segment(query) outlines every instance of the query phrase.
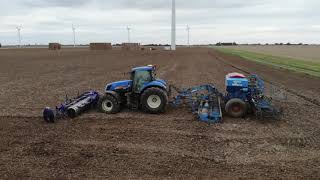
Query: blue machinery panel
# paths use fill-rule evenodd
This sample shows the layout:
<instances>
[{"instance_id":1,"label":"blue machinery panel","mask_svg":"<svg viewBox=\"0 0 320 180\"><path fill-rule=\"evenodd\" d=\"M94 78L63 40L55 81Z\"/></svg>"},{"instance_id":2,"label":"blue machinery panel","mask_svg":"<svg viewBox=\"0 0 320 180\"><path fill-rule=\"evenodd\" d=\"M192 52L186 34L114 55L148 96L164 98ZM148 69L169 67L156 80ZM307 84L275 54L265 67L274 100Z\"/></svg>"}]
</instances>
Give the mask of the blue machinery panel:
<instances>
[{"instance_id":1,"label":"blue machinery panel","mask_svg":"<svg viewBox=\"0 0 320 180\"><path fill-rule=\"evenodd\" d=\"M222 96L217 90L214 86L208 84L185 89L181 89L177 88L174 86L170 86L169 91L171 95L173 89L174 90L178 93L178 95L174 97L172 102L169 103L174 107L177 107L186 104L190 107L192 112L197 116L199 120L204 122L211 123L216 123L221 121L222 119L221 102Z\"/></svg>"}]
</instances>

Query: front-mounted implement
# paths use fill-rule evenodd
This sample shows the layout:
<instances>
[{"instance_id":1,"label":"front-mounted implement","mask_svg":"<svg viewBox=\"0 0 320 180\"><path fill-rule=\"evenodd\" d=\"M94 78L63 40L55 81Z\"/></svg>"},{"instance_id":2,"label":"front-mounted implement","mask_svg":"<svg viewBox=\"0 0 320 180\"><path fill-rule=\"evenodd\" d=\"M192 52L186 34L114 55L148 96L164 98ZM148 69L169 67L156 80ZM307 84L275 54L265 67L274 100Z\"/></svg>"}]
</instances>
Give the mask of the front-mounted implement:
<instances>
[{"instance_id":1,"label":"front-mounted implement","mask_svg":"<svg viewBox=\"0 0 320 180\"><path fill-rule=\"evenodd\" d=\"M89 91L70 99L66 97L66 98L65 102L58 106L57 106L55 110L53 110L48 107L43 110L43 117L46 122L51 122L53 123L56 119L60 119L65 117L74 118L86 111L95 107L99 99L99 93L95 91Z\"/></svg>"}]
</instances>

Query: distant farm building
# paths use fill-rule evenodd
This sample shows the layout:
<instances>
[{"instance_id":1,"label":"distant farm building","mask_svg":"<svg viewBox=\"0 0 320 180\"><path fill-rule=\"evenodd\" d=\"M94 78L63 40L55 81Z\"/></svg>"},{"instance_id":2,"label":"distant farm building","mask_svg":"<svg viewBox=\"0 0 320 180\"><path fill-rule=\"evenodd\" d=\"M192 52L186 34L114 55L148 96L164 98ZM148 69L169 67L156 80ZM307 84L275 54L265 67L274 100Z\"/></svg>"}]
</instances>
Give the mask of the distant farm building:
<instances>
[{"instance_id":1,"label":"distant farm building","mask_svg":"<svg viewBox=\"0 0 320 180\"><path fill-rule=\"evenodd\" d=\"M61 48L61 44L57 43L49 43L49 50L60 50Z\"/></svg>"},{"instance_id":2,"label":"distant farm building","mask_svg":"<svg viewBox=\"0 0 320 180\"><path fill-rule=\"evenodd\" d=\"M112 48L112 44L110 43L90 43L90 50L111 50Z\"/></svg>"},{"instance_id":3,"label":"distant farm building","mask_svg":"<svg viewBox=\"0 0 320 180\"><path fill-rule=\"evenodd\" d=\"M122 43L122 50L141 50L141 46L140 43Z\"/></svg>"}]
</instances>

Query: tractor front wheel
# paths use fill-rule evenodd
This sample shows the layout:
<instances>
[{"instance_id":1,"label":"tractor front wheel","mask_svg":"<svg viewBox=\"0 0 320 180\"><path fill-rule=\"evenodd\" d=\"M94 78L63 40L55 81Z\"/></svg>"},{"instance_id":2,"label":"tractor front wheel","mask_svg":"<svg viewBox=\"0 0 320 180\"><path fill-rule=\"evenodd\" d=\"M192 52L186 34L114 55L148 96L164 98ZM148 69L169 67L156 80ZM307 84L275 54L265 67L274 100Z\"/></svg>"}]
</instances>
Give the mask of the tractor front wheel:
<instances>
[{"instance_id":1,"label":"tractor front wheel","mask_svg":"<svg viewBox=\"0 0 320 180\"><path fill-rule=\"evenodd\" d=\"M115 114L119 112L120 110L120 103L117 98L110 94L106 94L106 95L100 98L98 104L99 111L108 114Z\"/></svg>"},{"instance_id":2,"label":"tractor front wheel","mask_svg":"<svg viewBox=\"0 0 320 180\"><path fill-rule=\"evenodd\" d=\"M141 100L140 100L142 108L145 112L153 114L158 114L164 112L167 104L168 102L168 97L166 91L163 90L159 88L150 88L146 90L145 90L141 96Z\"/></svg>"},{"instance_id":3,"label":"tractor front wheel","mask_svg":"<svg viewBox=\"0 0 320 180\"><path fill-rule=\"evenodd\" d=\"M239 118L243 117L246 113L248 108L246 103L243 100L235 98L236 99L232 99L228 101L225 107L225 109L228 114L229 115L234 118Z\"/></svg>"}]
</instances>

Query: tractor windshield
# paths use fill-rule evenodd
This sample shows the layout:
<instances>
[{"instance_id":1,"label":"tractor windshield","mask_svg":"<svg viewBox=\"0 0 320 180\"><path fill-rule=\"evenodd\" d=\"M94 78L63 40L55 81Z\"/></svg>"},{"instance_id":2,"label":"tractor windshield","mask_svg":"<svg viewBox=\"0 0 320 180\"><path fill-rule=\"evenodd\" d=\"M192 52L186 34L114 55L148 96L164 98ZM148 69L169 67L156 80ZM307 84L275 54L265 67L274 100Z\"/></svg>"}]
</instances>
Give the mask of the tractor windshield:
<instances>
[{"instance_id":1,"label":"tractor windshield","mask_svg":"<svg viewBox=\"0 0 320 180\"><path fill-rule=\"evenodd\" d=\"M138 93L139 92L141 91L145 83L151 82L153 79L153 73L150 71L137 71L132 74L133 76L134 91Z\"/></svg>"}]
</instances>

